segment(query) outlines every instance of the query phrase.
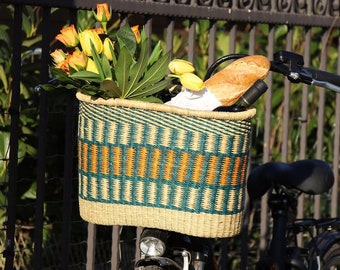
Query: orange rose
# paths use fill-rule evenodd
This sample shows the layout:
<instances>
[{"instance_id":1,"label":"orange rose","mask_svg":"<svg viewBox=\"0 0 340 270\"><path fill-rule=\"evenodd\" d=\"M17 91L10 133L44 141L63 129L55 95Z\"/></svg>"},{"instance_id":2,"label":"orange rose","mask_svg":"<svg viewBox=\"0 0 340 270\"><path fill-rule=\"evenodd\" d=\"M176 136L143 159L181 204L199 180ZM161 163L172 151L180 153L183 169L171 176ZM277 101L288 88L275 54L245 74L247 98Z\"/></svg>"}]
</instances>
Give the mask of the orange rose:
<instances>
[{"instance_id":1,"label":"orange rose","mask_svg":"<svg viewBox=\"0 0 340 270\"><path fill-rule=\"evenodd\" d=\"M60 49L56 49L55 51L50 54L52 58L54 63L57 64L63 62L66 58L67 55L66 55L64 51Z\"/></svg>"},{"instance_id":2,"label":"orange rose","mask_svg":"<svg viewBox=\"0 0 340 270\"><path fill-rule=\"evenodd\" d=\"M104 29L102 28L95 28L93 29L89 29L92 31L96 32L98 35L103 34L104 34Z\"/></svg>"},{"instance_id":3,"label":"orange rose","mask_svg":"<svg viewBox=\"0 0 340 270\"><path fill-rule=\"evenodd\" d=\"M55 65L55 67L62 70L68 74L70 73L69 68L69 58L70 56L68 55L65 60Z\"/></svg>"},{"instance_id":4,"label":"orange rose","mask_svg":"<svg viewBox=\"0 0 340 270\"><path fill-rule=\"evenodd\" d=\"M133 26L132 25L131 29L135 36L137 44L140 43L141 39L140 31L139 30L139 26L137 25Z\"/></svg>"},{"instance_id":5,"label":"orange rose","mask_svg":"<svg viewBox=\"0 0 340 270\"><path fill-rule=\"evenodd\" d=\"M69 65L70 67L77 71L84 70L86 66L87 58L84 53L78 50L75 50L69 58L68 57Z\"/></svg>"},{"instance_id":6,"label":"orange rose","mask_svg":"<svg viewBox=\"0 0 340 270\"><path fill-rule=\"evenodd\" d=\"M55 38L61 42L68 47L76 47L79 42L79 36L73 24L69 26L64 28L59 32L62 32L55 37Z\"/></svg>"},{"instance_id":7,"label":"orange rose","mask_svg":"<svg viewBox=\"0 0 340 270\"><path fill-rule=\"evenodd\" d=\"M100 22L106 22L110 20L112 13L111 9L110 9L108 4L106 3L102 3L104 4L97 4L97 8L96 19Z\"/></svg>"}]
</instances>

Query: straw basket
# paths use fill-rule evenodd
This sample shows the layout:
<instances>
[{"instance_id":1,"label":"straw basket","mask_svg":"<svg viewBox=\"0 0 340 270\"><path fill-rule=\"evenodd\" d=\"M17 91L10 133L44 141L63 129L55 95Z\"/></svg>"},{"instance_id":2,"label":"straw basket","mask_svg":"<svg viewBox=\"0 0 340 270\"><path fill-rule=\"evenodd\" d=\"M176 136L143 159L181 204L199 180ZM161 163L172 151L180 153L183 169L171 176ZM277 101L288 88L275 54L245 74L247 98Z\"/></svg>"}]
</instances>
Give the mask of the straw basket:
<instances>
[{"instance_id":1,"label":"straw basket","mask_svg":"<svg viewBox=\"0 0 340 270\"><path fill-rule=\"evenodd\" d=\"M201 237L230 237L239 233L244 206L245 190L245 179L250 142L251 119L255 114L255 109L237 113L197 111L176 108L167 105L117 99L108 100L94 99L79 92L76 97L80 100L78 134L79 160L79 194L80 214L84 220L96 224L138 226L163 229Z\"/></svg>"}]
</instances>

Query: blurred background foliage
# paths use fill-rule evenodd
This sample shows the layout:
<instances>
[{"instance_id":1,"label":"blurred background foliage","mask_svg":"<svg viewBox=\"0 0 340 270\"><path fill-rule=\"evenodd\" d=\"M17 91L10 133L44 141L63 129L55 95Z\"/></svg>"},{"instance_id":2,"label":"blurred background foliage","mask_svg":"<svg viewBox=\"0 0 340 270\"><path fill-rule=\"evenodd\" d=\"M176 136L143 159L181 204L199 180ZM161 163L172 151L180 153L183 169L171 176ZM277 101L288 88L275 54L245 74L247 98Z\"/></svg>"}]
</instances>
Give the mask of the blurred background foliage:
<instances>
[{"instance_id":1,"label":"blurred background foliage","mask_svg":"<svg viewBox=\"0 0 340 270\"><path fill-rule=\"evenodd\" d=\"M36 174L35 169L37 157L39 94L35 87L39 84L39 77L41 49L40 44L41 40L40 27L42 10L38 7L26 6L23 11L22 37L23 35L22 52L21 99L20 110L19 172L17 221L20 226L33 226L35 217L34 204L36 197ZM48 155L46 177L46 191L45 220L46 225L45 242L49 239L51 231L58 229L58 221L62 220L61 205L55 202L62 201L63 190L62 183L63 154L64 144L63 137L65 116L63 112L67 93L56 93L50 92L48 139ZM13 14L13 7L0 4L0 14L7 14L0 21L0 226L6 223L6 197L8 189L8 169L10 125L11 79L12 39L11 25ZM271 143L270 148L272 160L281 160L282 135L283 130L282 117L284 108L283 77L279 75L273 75L272 98L271 127L270 131ZM299 159L299 143L301 139L300 125L301 105L301 85L291 85L289 117L291 122L289 126L289 154L288 161L293 161ZM209 20L201 20L196 23L195 57L194 64L198 75L203 78L208 66L209 31L210 25ZM313 87L308 87L308 104L307 157L314 158L316 151L317 118L319 113L318 106L320 89ZM334 122L335 101L334 93L326 92L326 108L324 113L325 125L322 158L331 163L333 152L333 146ZM328 54L327 71L336 72L338 53L335 46L326 46L320 42L324 30L320 28L312 28L312 48L310 61L313 67L319 67L320 52L326 49ZM254 163L261 163L262 159L266 94L256 102L257 114L254 120L254 137L252 149L252 158ZM186 59L190 21L182 19L177 22L173 44L173 57ZM217 35L215 54L217 58L230 53L230 25L225 21L216 21ZM269 26L258 24L256 28L256 54L267 55ZM235 53L249 54L249 24L244 23L238 26L241 30L235 42ZM292 52L304 54L305 27L294 27ZM286 48L288 26L282 25L275 28L275 51ZM77 24L80 29L90 28L95 20L92 13L87 11L79 11ZM54 23L50 29L55 36L64 22L57 17L65 15L57 9L53 9ZM340 29L335 29L329 33L328 45L337 44ZM152 37L155 42L161 39L165 48L165 33L160 32L156 30ZM110 26L110 30L116 29L122 20L118 15ZM79 225L80 234L84 232L84 227ZM258 238L258 231L251 236ZM129 18L138 23L139 19ZM74 185L75 191L77 187L76 180ZM52 47L56 44L52 41ZM29 251L31 246L26 247Z\"/></svg>"}]
</instances>

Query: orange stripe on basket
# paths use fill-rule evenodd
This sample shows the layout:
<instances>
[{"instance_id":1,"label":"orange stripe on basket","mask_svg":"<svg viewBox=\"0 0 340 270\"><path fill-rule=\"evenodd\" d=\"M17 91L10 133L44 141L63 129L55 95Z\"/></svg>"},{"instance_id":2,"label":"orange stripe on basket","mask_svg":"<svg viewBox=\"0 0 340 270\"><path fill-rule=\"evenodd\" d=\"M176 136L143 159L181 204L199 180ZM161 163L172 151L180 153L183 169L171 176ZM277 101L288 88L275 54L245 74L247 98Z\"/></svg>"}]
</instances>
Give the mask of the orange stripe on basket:
<instances>
[{"instance_id":1,"label":"orange stripe on basket","mask_svg":"<svg viewBox=\"0 0 340 270\"><path fill-rule=\"evenodd\" d=\"M240 157L236 157L235 159L234 168L234 172L232 176L231 186L235 186L239 183L238 182L239 175L238 175L240 164L242 160Z\"/></svg>"},{"instance_id":2,"label":"orange stripe on basket","mask_svg":"<svg viewBox=\"0 0 340 270\"><path fill-rule=\"evenodd\" d=\"M171 180L171 178L174 166L175 158L175 151L171 150L168 150L166 153L166 162L164 175L164 179L167 180Z\"/></svg>"},{"instance_id":3,"label":"orange stripe on basket","mask_svg":"<svg viewBox=\"0 0 340 270\"><path fill-rule=\"evenodd\" d=\"M134 171L135 155L135 149L131 148L127 148L127 153L126 168L125 166L126 171L126 175L129 176L133 176Z\"/></svg>"},{"instance_id":4,"label":"orange stripe on basket","mask_svg":"<svg viewBox=\"0 0 340 270\"><path fill-rule=\"evenodd\" d=\"M152 155L152 162L151 167L150 178L157 179L159 177L160 169L160 162L162 153L160 149L154 149Z\"/></svg>"},{"instance_id":5,"label":"orange stripe on basket","mask_svg":"<svg viewBox=\"0 0 340 270\"><path fill-rule=\"evenodd\" d=\"M113 150L113 171L114 175L121 175L121 171L122 161L121 162L122 156L122 152L121 148L117 147L114 147Z\"/></svg>"},{"instance_id":6,"label":"orange stripe on basket","mask_svg":"<svg viewBox=\"0 0 340 270\"><path fill-rule=\"evenodd\" d=\"M141 147L140 150L138 164L138 176L142 177L146 177L146 172L148 160L147 155L148 157L148 151L146 147Z\"/></svg>"},{"instance_id":7,"label":"orange stripe on basket","mask_svg":"<svg viewBox=\"0 0 340 270\"><path fill-rule=\"evenodd\" d=\"M190 154L186 153L182 153L181 156L180 160L180 164L178 172L178 180L179 182L183 182L185 181L188 170L188 167L190 158Z\"/></svg>"},{"instance_id":8,"label":"orange stripe on basket","mask_svg":"<svg viewBox=\"0 0 340 270\"><path fill-rule=\"evenodd\" d=\"M79 161L81 165L80 165L82 170L85 172L88 172L88 165L87 167L88 161L88 144L86 143L81 143L80 141L80 145L79 148L81 148L82 155L78 156L80 157L80 161Z\"/></svg>"},{"instance_id":9,"label":"orange stripe on basket","mask_svg":"<svg viewBox=\"0 0 340 270\"><path fill-rule=\"evenodd\" d=\"M211 156L209 160L208 169L208 171L206 179L207 184L214 184L216 176L217 171L216 169L218 162L218 157L216 156Z\"/></svg>"},{"instance_id":10,"label":"orange stripe on basket","mask_svg":"<svg viewBox=\"0 0 340 270\"><path fill-rule=\"evenodd\" d=\"M97 173L98 165L98 146L96 145L92 145L91 148L91 172L93 173Z\"/></svg>"},{"instance_id":11,"label":"orange stripe on basket","mask_svg":"<svg viewBox=\"0 0 340 270\"><path fill-rule=\"evenodd\" d=\"M102 151L101 155L102 153L102 159L101 170L102 174L108 175L109 173L109 148L106 146L102 146L101 151Z\"/></svg>"},{"instance_id":12,"label":"orange stripe on basket","mask_svg":"<svg viewBox=\"0 0 340 270\"><path fill-rule=\"evenodd\" d=\"M241 174L241 184L243 184L246 177L247 163L248 162L243 162L248 160L248 156L246 155L243 159L242 169Z\"/></svg>"},{"instance_id":13,"label":"orange stripe on basket","mask_svg":"<svg viewBox=\"0 0 340 270\"><path fill-rule=\"evenodd\" d=\"M227 184L228 176L230 165L231 158L229 157L225 157L222 162L221 170L220 175L220 185L222 186L226 186Z\"/></svg>"},{"instance_id":14,"label":"orange stripe on basket","mask_svg":"<svg viewBox=\"0 0 340 270\"><path fill-rule=\"evenodd\" d=\"M201 178L202 170L204 162L204 155L201 155L199 154L195 156L194 164L193 168L192 181L198 183L200 182Z\"/></svg>"}]
</instances>

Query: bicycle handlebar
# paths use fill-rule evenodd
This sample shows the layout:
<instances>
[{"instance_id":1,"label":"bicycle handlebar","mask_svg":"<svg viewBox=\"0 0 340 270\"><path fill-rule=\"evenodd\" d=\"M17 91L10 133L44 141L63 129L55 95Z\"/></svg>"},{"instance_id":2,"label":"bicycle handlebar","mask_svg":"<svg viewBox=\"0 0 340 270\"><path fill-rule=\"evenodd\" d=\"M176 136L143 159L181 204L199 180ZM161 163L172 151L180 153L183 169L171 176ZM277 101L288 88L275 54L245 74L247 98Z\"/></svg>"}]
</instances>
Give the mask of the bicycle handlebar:
<instances>
[{"instance_id":1,"label":"bicycle handlebar","mask_svg":"<svg viewBox=\"0 0 340 270\"><path fill-rule=\"evenodd\" d=\"M329 72L308 67L304 67L304 61L303 56L292 52L286 51L281 50L274 54L274 60L270 62L271 64L270 71L282 74L286 77L293 83L304 83L310 85L314 85L329 89L335 92L340 93L340 76ZM204 81L211 77L219 65L225 61L234 60L247 56L246 54L232 54L223 56L215 61L208 69Z\"/></svg>"},{"instance_id":2,"label":"bicycle handlebar","mask_svg":"<svg viewBox=\"0 0 340 270\"><path fill-rule=\"evenodd\" d=\"M303 83L311 85L314 85L329 89L336 92L340 93L340 76L329 72L308 67L304 67L304 61L302 56L292 52L284 51L280 51L274 54L274 59L271 63L270 70L281 74L287 77L291 82L296 83Z\"/></svg>"}]
</instances>

